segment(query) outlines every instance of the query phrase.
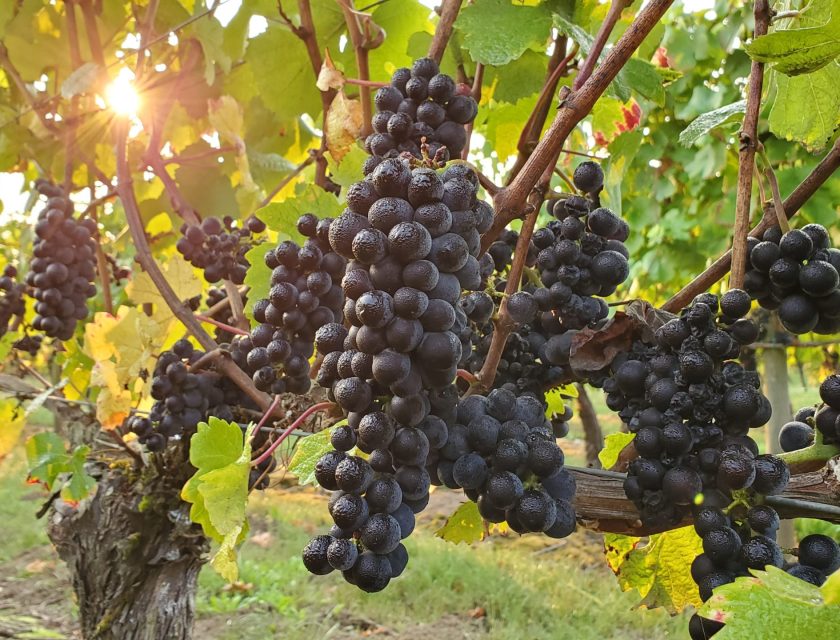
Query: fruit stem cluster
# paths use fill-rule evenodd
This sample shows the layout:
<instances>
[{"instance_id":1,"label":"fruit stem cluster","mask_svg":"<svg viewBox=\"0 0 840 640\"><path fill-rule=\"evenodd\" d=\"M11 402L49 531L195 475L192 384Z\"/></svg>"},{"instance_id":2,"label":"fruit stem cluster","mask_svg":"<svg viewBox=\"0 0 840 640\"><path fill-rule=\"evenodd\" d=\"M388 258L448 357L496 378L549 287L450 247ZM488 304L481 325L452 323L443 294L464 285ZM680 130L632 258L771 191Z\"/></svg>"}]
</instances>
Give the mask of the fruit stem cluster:
<instances>
[{"instance_id":1,"label":"fruit stem cluster","mask_svg":"<svg viewBox=\"0 0 840 640\"><path fill-rule=\"evenodd\" d=\"M764 64L753 60L748 85L748 92L745 116L739 136L740 141L738 183L736 195L736 214L733 235L733 261L729 282L730 288L742 288L747 260L747 240L750 223L750 212L755 156L759 142L757 133L758 121L762 95ZM767 0L756 0L754 6L754 16L755 20L754 37L759 37L767 33L770 20L770 12Z\"/></svg>"}]
</instances>

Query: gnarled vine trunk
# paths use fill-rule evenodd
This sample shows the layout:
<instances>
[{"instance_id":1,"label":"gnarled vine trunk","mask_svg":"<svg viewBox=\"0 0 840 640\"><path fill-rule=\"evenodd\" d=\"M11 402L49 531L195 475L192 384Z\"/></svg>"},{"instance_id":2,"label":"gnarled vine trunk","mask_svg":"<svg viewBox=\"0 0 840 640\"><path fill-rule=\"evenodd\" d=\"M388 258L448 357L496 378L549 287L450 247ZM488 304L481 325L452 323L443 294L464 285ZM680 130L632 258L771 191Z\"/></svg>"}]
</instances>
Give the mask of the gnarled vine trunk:
<instances>
[{"instance_id":1,"label":"gnarled vine trunk","mask_svg":"<svg viewBox=\"0 0 840 640\"><path fill-rule=\"evenodd\" d=\"M209 544L200 529L188 520L189 506L179 499L179 479L160 476L153 468L146 467L141 471L131 468L127 460L125 465L95 465L100 473L96 494L76 509L58 500L49 514L48 534L71 573L72 583L78 602L81 628L84 640L186 640L190 638L194 619L197 578Z\"/></svg>"}]
</instances>

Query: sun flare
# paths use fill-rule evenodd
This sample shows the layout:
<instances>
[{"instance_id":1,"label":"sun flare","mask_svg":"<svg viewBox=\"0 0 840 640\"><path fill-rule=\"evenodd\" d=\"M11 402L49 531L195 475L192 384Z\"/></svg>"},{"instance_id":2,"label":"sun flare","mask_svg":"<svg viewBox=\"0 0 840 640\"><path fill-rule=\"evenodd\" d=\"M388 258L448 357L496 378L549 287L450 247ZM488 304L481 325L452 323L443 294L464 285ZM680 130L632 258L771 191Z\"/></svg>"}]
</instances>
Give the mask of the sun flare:
<instances>
[{"instance_id":1,"label":"sun flare","mask_svg":"<svg viewBox=\"0 0 840 640\"><path fill-rule=\"evenodd\" d=\"M108 107L116 113L125 116L136 116L140 105L140 99L131 79L126 75L119 75L116 79L107 86L105 90L105 96Z\"/></svg>"}]
</instances>

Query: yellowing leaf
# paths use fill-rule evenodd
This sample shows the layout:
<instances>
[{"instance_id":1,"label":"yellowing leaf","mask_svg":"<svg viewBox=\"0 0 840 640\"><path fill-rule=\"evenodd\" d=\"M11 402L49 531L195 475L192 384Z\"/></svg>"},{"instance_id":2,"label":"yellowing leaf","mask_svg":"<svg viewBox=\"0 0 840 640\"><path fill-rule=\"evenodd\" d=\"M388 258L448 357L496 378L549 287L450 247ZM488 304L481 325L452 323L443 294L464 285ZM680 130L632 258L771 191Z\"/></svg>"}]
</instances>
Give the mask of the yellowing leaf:
<instances>
[{"instance_id":1,"label":"yellowing leaf","mask_svg":"<svg viewBox=\"0 0 840 640\"><path fill-rule=\"evenodd\" d=\"M319 90L325 92L331 89L341 90L344 84L344 75L335 66L330 56L328 51L327 51L316 81L316 85Z\"/></svg>"},{"instance_id":2,"label":"yellowing leaf","mask_svg":"<svg viewBox=\"0 0 840 640\"><path fill-rule=\"evenodd\" d=\"M242 136L244 126L242 110L238 102L230 96L222 96L218 99L209 101L209 112L208 114L210 123L217 131L222 139L237 146L243 145Z\"/></svg>"},{"instance_id":3,"label":"yellowing leaf","mask_svg":"<svg viewBox=\"0 0 840 640\"><path fill-rule=\"evenodd\" d=\"M96 400L96 412L97 418L105 429L112 429L118 427L129 414L132 407L132 393L121 384L115 364L112 360L102 360L95 364L91 373L91 383L100 387Z\"/></svg>"},{"instance_id":4,"label":"yellowing leaf","mask_svg":"<svg viewBox=\"0 0 840 640\"><path fill-rule=\"evenodd\" d=\"M614 466L618 460L622 450L634 439L635 434L629 433L618 432L605 436L605 447L599 452L598 457L601 464L604 469L608 469Z\"/></svg>"},{"instance_id":5,"label":"yellowing leaf","mask_svg":"<svg viewBox=\"0 0 840 640\"><path fill-rule=\"evenodd\" d=\"M326 122L326 134L327 147L334 158L339 161L347 154L354 145L361 132L363 122L363 118L360 101L346 98L344 92L340 90L333 99Z\"/></svg>"},{"instance_id":6,"label":"yellowing leaf","mask_svg":"<svg viewBox=\"0 0 840 640\"><path fill-rule=\"evenodd\" d=\"M16 402L11 399L4 399L0 400L0 462L11 452L18 442L25 423L23 411L16 411Z\"/></svg>"},{"instance_id":7,"label":"yellowing leaf","mask_svg":"<svg viewBox=\"0 0 840 640\"><path fill-rule=\"evenodd\" d=\"M244 436L238 424L211 417L207 423L200 423L190 442L190 461L197 471L183 487L181 495L184 500L191 503L190 519L201 526L206 534L222 545L210 564L226 579L234 582L238 577L235 547L242 538L246 525L246 512L251 452L251 441L254 425L250 425Z\"/></svg>"},{"instance_id":8,"label":"yellowing leaf","mask_svg":"<svg viewBox=\"0 0 840 640\"><path fill-rule=\"evenodd\" d=\"M645 546L637 546L638 539L621 540L625 536L610 536L605 540L608 561L615 572L622 590L627 591L634 589L642 596L641 605L651 608L662 606L671 614L681 612L688 604L696 607L701 604L698 588L690 574L691 560L702 552L702 542L691 525L651 536Z\"/></svg>"},{"instance_id":9,"label":"yellowing leaf","mask_svg":"<svg viewBox=\"0 0 840 640\"><path fill-rule=\"evenodd\" d=\"M178 256L165 262L160 266L163 273L179 300L185 301L198 295L202 292L202 284L193 267ZM137 272L126 288L126 292L132 301L138 305L149 303L155 306L153 318L159 324L168 323L174 316L149 276L144 272Z\"/></svg>"},{"instance_id":10,"label":"yellowing leaf","mask_svg":"<svg viewBox=\"0 0 840 640\"><path fill-rule=\"evenodd\" d=\"M454 544L463 543L469 544L483 540L484 534L484 524L475 502L467 501L459 506L440 529L435 532L436 536Z\"/></svg>"}]
</instances>

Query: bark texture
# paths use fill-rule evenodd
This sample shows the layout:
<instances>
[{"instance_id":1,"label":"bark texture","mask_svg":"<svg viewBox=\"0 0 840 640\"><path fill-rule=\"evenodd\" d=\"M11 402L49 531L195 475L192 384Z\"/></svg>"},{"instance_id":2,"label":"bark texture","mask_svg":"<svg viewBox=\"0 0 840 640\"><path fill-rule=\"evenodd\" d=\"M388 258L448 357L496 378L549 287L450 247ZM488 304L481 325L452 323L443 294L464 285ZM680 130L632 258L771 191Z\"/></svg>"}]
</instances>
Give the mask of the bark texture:
<instances>
[{"instance_id":1,"label":"bark texture","mask_svg":"<svg viewBox=\"0 0 840 640\"><path fill-rule=\"evenodd\" d=\"M126 465L96 465L100 476L95 496L75 508L57 500L49 514L48 533L60 556L68 567L78 602L82 636L87 640L189 640L194 620L197 578L209 545L200 528L189 522L189 506L178 498L182 479L161 477L150 466L139 472ZM189 464L181 463L181 469L189 468Z\"/></svg>"}]
</instances>

